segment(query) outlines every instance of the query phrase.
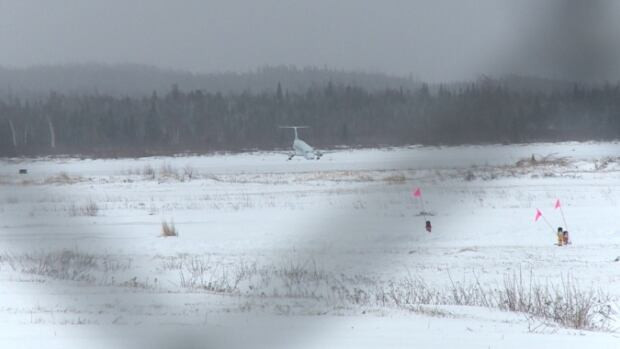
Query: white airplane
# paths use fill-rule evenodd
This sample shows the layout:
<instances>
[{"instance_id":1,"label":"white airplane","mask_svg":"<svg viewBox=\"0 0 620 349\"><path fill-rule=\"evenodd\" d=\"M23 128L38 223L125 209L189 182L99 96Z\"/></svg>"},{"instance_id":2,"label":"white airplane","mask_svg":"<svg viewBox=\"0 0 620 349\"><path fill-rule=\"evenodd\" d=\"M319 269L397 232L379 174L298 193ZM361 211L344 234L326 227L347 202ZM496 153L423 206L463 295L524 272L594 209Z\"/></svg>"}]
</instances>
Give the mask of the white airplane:
<instances>
[{"instance_id":1,"label":"white airplane","mask_svg":"<svg viewBox=\"0 0 620 349\"><path fill-rule=\"evenodd\" d=\"M306 126L281 126L280 128L294 129L294 139L292 147L294 153L290 153L288 160L290 160L295 156L302 156L309 160L319 160L323 155L323 153L317 150L316 150L298 137L298 129L310 128Z\"/></svg>"}]
</instances>

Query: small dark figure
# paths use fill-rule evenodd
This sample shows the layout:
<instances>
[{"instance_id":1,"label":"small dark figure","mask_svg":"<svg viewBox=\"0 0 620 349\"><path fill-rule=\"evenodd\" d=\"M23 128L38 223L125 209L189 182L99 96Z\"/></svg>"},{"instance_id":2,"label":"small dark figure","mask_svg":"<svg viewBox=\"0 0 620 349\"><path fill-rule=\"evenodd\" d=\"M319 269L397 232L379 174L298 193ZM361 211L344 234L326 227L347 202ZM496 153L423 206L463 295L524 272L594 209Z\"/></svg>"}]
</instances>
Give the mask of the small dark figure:
<instances>
[{"instance_id":1,"label":"small dark figure","mask_svg":"<svg viewBox=\"0 0 620 349\"><path fill-rule=\"evenodd\" d=\"M563 235L563 244L566 245L570 244L569 233L567 230L564 230Z\"/></svg>"},{"instance_id":2,"label":"small dark figure","mask_svg":"<svg viewBox=\"0 0 620 349\"><path fill-rule=\"evenodd\" d=\"M427 232L431 233L432 229L432 227L431 222L427 220L426 223L425 227Z\"/></svg>"},{"instance_id":3,"label":"small dark figure","mask_svg":"<svg viewBox=\"0 0 620 349\"><path fill-rule=\"evenodd\" d=\"M27 169L19 169L19 174L27 174Z\"/></svg>"},{"instance_id":4,"label":"small dark figure","mask_svg":"<svg viewBox=\"0 0 620 349\"><path fill-rule=\"evenodd\" d=\"M564 235L563 228L561 227L559 227L557 231L557 244L558 246L562 246L563 244L563 239Z\"/></svg>"}]
</instances>

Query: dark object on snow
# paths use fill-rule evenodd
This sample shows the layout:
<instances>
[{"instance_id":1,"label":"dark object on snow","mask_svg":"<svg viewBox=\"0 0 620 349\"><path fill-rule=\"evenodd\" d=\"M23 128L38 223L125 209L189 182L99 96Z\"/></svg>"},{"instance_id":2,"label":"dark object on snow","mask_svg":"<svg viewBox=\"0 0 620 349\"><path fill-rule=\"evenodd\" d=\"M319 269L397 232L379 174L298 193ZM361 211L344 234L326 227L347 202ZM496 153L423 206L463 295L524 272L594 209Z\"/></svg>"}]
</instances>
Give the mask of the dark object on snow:
<instances>
[{"instance_id":1,"label":"dark object on snow","mask_svg":"<svg viewBox=\"0 0 620 349\"><path fill-rule=\"evenodd\" d=\"M559 246L563 246L564 232L562 227L558 227L557 234L557 245Z\"/></svg>"},{"instance_id":2,"label":"dark object on snow","mask_svg":"<svg viewBox=\"0 0 620 349\"><path fill-rule=\"evenodd\" d=\"M426 227L425 225L426 231L430 233L432 231L432 227L431 222L427 220L426 223Z\"/></svg>"},{"instance_id":3,"label":"dark object on snow","mask_svg":"<svg viewBox=\"0 0 620 349\"><path fill-rule=\"evenodd\" d=\"M620 260L620 256L616 257L617 258L613 261L615 262L619 262Z\"/></svg>"},{"instance_id":4,"label":"dark object on snow","mask_svg":"<svg viewBox=\"0 0 620 349\"><path fill-rule=\"evenodd\" d=\"M566 230L564 230L563 233L563 244L566 245L570 244L571 243L569 237L569 232Z\"/></svg>"},{"instance_id":5,"label":"dark object on snow","mask_svg":"<svg viewBox=\"0 0 620 349\"><path fill-rule=\"evenodd\" d=\"M19 169L19 174L26 174L28 173L27 169Z\"/></svg>"}]
</instances>

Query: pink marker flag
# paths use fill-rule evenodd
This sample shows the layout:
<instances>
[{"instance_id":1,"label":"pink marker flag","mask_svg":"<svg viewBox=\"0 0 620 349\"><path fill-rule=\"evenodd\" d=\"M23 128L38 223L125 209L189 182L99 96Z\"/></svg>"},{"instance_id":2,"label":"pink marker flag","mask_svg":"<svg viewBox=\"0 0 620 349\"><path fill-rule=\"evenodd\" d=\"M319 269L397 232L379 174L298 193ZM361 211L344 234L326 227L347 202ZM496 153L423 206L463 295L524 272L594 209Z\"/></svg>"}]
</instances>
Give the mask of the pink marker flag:
<instances>
[{"instance_id":1,"label":"pink marker flag","mask_svg":"<svg viewBox=\"0 0 620 349\"><path fill-rule=\"evenodd\" d=\"M555 209L557 209L561 207L561 204L559 199L558 198L555 205Z\"/></svg>"},{"instance_id":2,"label":"pink marker flag","mask_svg":"<svg viewBox=\"0 0 620 349\"><path fill-rule=\"evenodd\" d=\"M417 197L421 197L421 190L422 189L418 188L413 192L413 196L417 198Z\"/></svg>"},{"instance_id":3,"label":"pink marker flag","mask_svg":"<svg viewBox=\"0 0 620 349\"><path fill-rule=\"evenodd\" d=\"M536 211L535 222L542 217L542 213L538 208Z\"/></svg>"}]
</instances>

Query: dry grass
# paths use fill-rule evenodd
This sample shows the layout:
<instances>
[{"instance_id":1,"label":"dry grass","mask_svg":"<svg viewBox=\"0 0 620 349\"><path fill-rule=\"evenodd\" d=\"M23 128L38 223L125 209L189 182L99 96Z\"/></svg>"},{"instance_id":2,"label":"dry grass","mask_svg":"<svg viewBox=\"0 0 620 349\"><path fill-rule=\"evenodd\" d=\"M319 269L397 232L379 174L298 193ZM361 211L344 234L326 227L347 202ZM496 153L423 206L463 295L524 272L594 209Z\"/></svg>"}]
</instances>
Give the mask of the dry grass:
<instances>
[{"instance_id":1,"label":"dry grass","mask_svg":"<svg viewBox=\"0 0 620 349\"><path fill-rule=\"evenodd\" d=\"M171 219L171 222L169 223L165 221L162 222L161 236L164 237L178 237L179 232L178 231L175 226L173 221Z\"/></svg>"},{"instance_id":2,"label":"dry grass","mask_svg":"<svg viewBox=\"0 0 620 349\"><path fill-rule=\"evenodd\" d=\"M437 287L420 277L411 276L398 280L380 280L357 275L334 274L317 269L314 264L292 264L281 266L258 266L254 264L225 265L202 258L184 256L171 265L168 259L165 264L179 269L182 288L246 296L273 297L325 301L335 308L351 306L374 307L389 307L414 311L422 306L440 306L451 305L484 307L525 314L531 318L555 323L568 328L598 330L609 330L614 313L610 296L595 288L581 288L572 276L566 276L558 283L540 283L531 275L526 279L519 273L504 276L503 284L493 286L482 285L478 280L455 282L450 279L449 287Z\"/></svg>"},{"instance_id":3,"label":"dry grass","mask_svg":"<svg viewBox=\"0 0 620 349\"><path fill-rule=\"evenodd\" d=\"M88 216L93 217L98 215L99 211L99 207L96 202L90 200L90 201L80 206L73 204L69 207L69 214L74 217L81 216Z\"/></svg>"},{"instance_id":4,"label":"dry grass","mask_svg":"<svg viewBox=\"0 0 620 349\"><path fill-rule=\"evenodd\" d=\"M440 286L413 274L397 280L386 280L360 275L327 272L318 268L314 262L259 265L255 263L225 263L207 256L180 255L176 257L164 257L161 267L164 271L171 272L178 270L180 280L179 286L190 291L217 293L246 297L248 301L262 299L279 299L278 304L289 301L299 304L303 299L317 303L303 302L309 306L316 303L324 312L326 304L335 310L347 308L391 308L426 313L430 308L430 316L447 316L439 307L450 305L484 307L523 314L530 320L556 324L567 328L609 331L613 324L615 299L593 286L580 287L576 279L568 275L555 282L545 281L541 283L530 274L526 278L519 272L508 274L498 284L482 284L477 278L457 282L448 276L450 283ZM162 287L157 279L127 277L126 273L132 262L126 258L87 254L69 250L46 253L25 254L16 257L5 253L0 255L0 266L7 266L15 271L59 279L135 288L145 288ZM170 232L175 231L174 226L163 224L168 226Z\"/></svg>"},{"instance_id":5,"label":"dry grass","mask_svg":"<svg viewBox=\"0 0 620 349\"><path fill-rule=\"evenodd\" d=\"M595 161L595 169L598 171L603 170L610 166L612 164L620 163L620 157L605 157L603 158Z\"/></svg>"},{"instance_id":6,"label":"dry grass","mask_svg":"<svg viewBox=\"0 0 620 349\"><path fill-rule=\"evenodd\" d=\"M79 182L83 180L81 177L77 176L71 176L69 175L65 172L61 172L56 175L45 178L44 183L45 184L74 184Z\"/></svg>"},{"instance_id":7,"label":"dry grass","mask_svg":"<svg viewBox=\"0 0 620 349\"><path fill-rule=\"evenodd\" d=\"M523 159L517 161L515 165L519 168L525 168L543 166L558 166L562 167L570 165L570 159L567 157L559 157L554 154L549 154L545 156L537 156L532 153L531 157Z\"/></svg>"},{"instance_id":8,"label":"dry grass","mask_svg":"<svg viewBox=\"0 0 620 349\"><path fill-rule=\"evenodd\" d=\"M143 167L142 172L141 174L145 177L152 180L155 179L155 174L156 176L155 170L148 164Z\"/></svg>"},{"instance_id":9,"label":"dry grass","mask_svg":"<svg viewBox=\"0 0 620 349\"><path fill-rule=\"evenodd\" d=\"M175 179L180 179L179 173L177 169L172 166L171 164L164 162L160 167L159 171L159 175L160 179L168 179L166 178Z\"/></svg>"},{"instance_id":10,"label":"dry grass","mask_svg":"<svg viewBox=\"0 0 620 349\"><path fill-rule=\"evenodd\" d=\"M71 250L62 250L60 251L28 253L16 256L5 253L0 256L0 265L7 265L13 270L28 274L32 274L56 279L88 282L94 283L98 280L103 283L106 279L105 274L129 269L131 265L131 260L127 258L113 257L109 255L97 255Z\"/></svg>"},{"instance_id":11,"label":"dry grass","mask_svg":"<svg viewBox=\"0 0 620 349\"><path fill-rule=\"evenodd\" d=\"M141 176L147 180L156 180L160 182L169 181L171 180L180 182L189 181L197 177L197 173L193 167L188 164L180 170L167 162L163 162L157 170L153 168L149 163L140 168L132 168L121 171L121 175L135 176L133 175Z\"/></svg>"},{"instance_id":12,"label":"dry grass","mask_svg":"<svg viewBox=\"0 0 620 349\"><path fill-rule=\"evenodd\" d=\"M391 185L396 185L403 184L405 183L407 179L404 175L400 174L395 174L397 175L393 175L385 177L383 179L385 182Z\"/></svg>"},{"instance_id":13,"label":"dry grass","mask_svg":"<svg viewBox=\"0 0 620 349\"><path fill-rule=\"evenodd\" d=\"M187 179L188 180L192 180L194 177L195 171L193 167L191 165L187 164L183 169L183 174Z\"/></svg>"},{"instance_id":14,"label":"dry grass","mask_svg":"<svg viewBox=\"0 0 620 349\"><path fill-rule=\"evenodd\" d=\"M468 170L465 174L464 176L464 180L469 182L475 180L477 178L475 174L472 170Z\"/></svg>"}]
</instances>

